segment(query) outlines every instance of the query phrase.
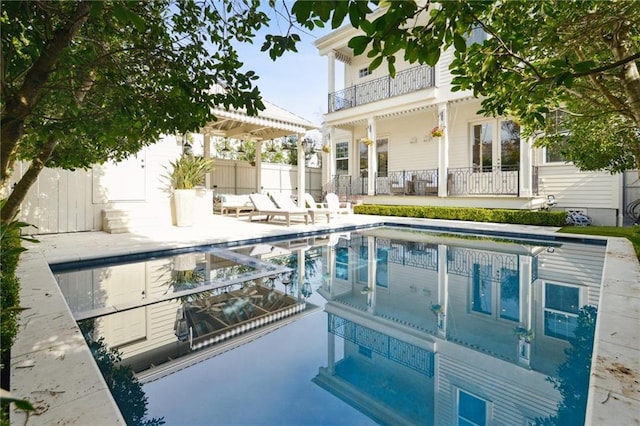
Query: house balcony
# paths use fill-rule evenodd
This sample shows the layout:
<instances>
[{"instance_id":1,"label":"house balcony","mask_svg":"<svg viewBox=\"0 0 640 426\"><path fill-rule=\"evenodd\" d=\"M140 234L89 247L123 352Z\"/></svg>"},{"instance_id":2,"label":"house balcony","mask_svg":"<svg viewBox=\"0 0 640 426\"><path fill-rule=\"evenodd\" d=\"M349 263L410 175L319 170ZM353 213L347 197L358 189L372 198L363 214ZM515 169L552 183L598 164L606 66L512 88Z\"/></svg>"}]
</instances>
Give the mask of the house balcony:
<instances>
[{"instance_id":1,"label":"house balcony","mask_svg":"<svg viewBox=\"0 0 640 426\"><path fill-rule=\"evenodd\" d=\"M520 197L521 172L517 166L477 167L463 168L447 168L447 196L457 197L476 196L482 196L489 197L502 196ZM375 176L375 195L428 196L439 196L439 169L390 171L384 176ZM366 176L357 177L346 175L336 175L325 188L325 192L333 192L346 199L368 194L368 180ZM538 196L538 167L532 167L533 180L532 195Z\"/></svg>"},{"instance_id":2,"label":"house balcony","mask_svg":"<svg viewBox=\"0 0 640 426\"><path fill-rule=\"evenodd\" d=\"M330 113L345 109L354 107L429 88L435 86L435 73L434 68L424 65L411 68L403 71L397 72L395 78L387 76L376 79L335 92L328 95L328 112Z\"/></svg>"}]
</instances>

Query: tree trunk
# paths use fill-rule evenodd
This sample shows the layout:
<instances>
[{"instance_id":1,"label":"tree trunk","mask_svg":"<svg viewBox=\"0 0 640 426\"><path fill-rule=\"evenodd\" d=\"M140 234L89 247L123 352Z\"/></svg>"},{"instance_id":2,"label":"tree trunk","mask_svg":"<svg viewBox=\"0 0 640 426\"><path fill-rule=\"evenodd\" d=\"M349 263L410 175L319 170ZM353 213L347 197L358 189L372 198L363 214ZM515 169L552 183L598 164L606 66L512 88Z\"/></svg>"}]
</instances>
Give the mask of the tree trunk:
<instances>
[{"instance_id":1,"label":"tree trunk","mask_svg":"<svg viewBox=\"0 0 640 426\"><path fill-rule=\"evenodd\" d=\"M24 133L24 125L26 118L30 115L42 96L43 88L48 81L60 54L69 44L89 17L91 2L82 1L78 4L72 18L62 27L54 32L53 37L44 48L41 54L28 71L22 85L18 91L13 93L6 99L6 103L0 119L0 187L5 188L8 184L18 145ZM4 208L2 214L2 222L6 218ZM19 199L18 206L26 194L24 191L23 198Z\"/></svg>"},{"instance_id":2,"label":"tree trunk","mask_svg":"<svg viewBox=\"0 0 640 426\"><path fill-rule=\"evenodd\" d=\"M0 223L6 223L12 220L17 213L20 205L26 196L29 190L38 177L40 173L49 159L58 142L52 136L41 149L37 156L32 162L28 170L16 184L3 207L0 213Z\"/></svg>"}]
</instances>

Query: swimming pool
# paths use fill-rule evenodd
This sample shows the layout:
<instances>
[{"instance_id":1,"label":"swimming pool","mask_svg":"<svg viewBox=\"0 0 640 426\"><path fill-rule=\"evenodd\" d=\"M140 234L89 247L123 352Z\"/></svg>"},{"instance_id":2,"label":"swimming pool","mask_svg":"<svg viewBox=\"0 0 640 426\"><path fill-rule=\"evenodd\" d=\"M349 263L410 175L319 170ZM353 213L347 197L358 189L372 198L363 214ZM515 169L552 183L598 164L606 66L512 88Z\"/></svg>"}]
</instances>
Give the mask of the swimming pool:
<instances>
[{"instance_id":1,"label":"swimming pool","mask_svg":"<svg viewBox=\"0 0 640 426\"><path fill-rule=\"evenodd\" d=\"M505 240L384 228L258 245L235 250L183 253L181 259L155 258L148 263L123 265L121 273L109 264L96 269L56 274L75 316L98 324L99 335L122 352L123 362L134 367L148 397L149 417L163 417L171 424L364 424L377 423L452 424L463 418L471 424L520 424L553 414L561 396L545 378L556 375L583 305L597 305L605 246L570 242ZM178 332L181 318L190 307L204 308L207 303L195 295L209 284L208 296L218 304L219 313L242 327L234 336L218 337L233 330L206 330L201 335L192 319L188 337ZM219 297L267 299L260 291L265 289L292 303L283 309L300 308L269 322L271 312L256 316L257 302L251 314ZM195 258L194 276L207 278L176 286L176 264L193 263L185 254ZM262 320L266 323L246 328L249 323ZM178 299L168 299L173 294L183 295Z\"/></svg>"}]
</instances>

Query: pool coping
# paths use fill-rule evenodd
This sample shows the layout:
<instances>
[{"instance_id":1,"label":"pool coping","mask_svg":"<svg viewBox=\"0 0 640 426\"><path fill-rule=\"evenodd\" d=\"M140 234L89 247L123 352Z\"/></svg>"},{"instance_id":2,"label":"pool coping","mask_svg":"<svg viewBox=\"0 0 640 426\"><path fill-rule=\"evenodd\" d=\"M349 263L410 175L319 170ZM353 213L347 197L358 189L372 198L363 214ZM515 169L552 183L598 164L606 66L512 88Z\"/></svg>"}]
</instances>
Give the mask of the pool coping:
<instances>
[{"instance_id":1,"label":"pool coping","mask_svg":"<svg viewBox=\"0 0 640 426\"><path fill-rule=\"evenodd\" d=\"M190 250L193 246L219 244L230 247L291 237L304 238L320 232L357 230L371 227L377 224L394 224L409 228L436 228L447 231L465 230L490 236L501 237L508 233L509 237L592 242L606 241L606 253L592 366L586 424L602 424L614 417L621 424L631 424L640 410L640 389L637 376L640 372L640 330L637 326L640 319L640 267L630 242L622 238L593 237L554 233L558 228L424 219L351 215L328 224L280 226L263 223L254 223L217 216L191 228L154 229L128 234L109 234L100 232L48 235L39 236L40 244L28 244L29 250L23 254L18 270L21 283L21 305L30 308L21 315L20 332L12 349L12 394L34 402L39 414L29 416L29 424L75 423L86 424L125 424L123 419L90 353L58 287L49 265L114 256L131 256L152 251ZM23 423L26 419L24 413L13 411L11 423Z\"/></svg>"}]
</instances>

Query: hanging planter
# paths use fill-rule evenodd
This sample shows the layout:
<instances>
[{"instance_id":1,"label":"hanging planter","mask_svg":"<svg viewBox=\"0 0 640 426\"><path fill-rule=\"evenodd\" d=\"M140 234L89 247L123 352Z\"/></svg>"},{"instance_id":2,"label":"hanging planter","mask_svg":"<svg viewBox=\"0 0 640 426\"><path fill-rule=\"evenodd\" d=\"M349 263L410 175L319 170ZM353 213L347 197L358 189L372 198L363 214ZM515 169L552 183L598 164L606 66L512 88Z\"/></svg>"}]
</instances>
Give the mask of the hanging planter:
<instances>
[{"instance_id":1,"label":"hanging planter","mask_svg":"<svg viewBox=\"0 0 640 426\"><path fill-rule=\"evenodd\" d=\"M329 154L331 151L331 147L328 145L323 145L322 147L322 151L325 153Z\"/></svg>"},{"instance_id":2,"label":"hanging planter","mask_svg":"<svg viewBox=\"0 0 640 426\"><path fill-rule=\"evenodd\" d=\"M372 146L374 142L372 139L366 137L361 139L361 142L368 146Z\"/></svg>"},{"instance_id":3,"label":"hanging planter","mask_svg":"<svg viewBox=\"0 0 640 426\"><path fill-rule=\"evenodd\" d=\"M444 136L444 128L439 126L435 126L431 131L431 134L432 138L436 138Z\"/></svg>"},{"instance_id":4,"label":"hanging planter","mask_svg":"<svg viewBox=\"0 0 640 426\"><path fill-rule=\"evenodd\" d=\"M517 336L519 340L522 340L527 343L531 343L534 339L535 338L535 334L533 330L524 328L519 326L514 329L514 332L516 336Z\"/></svg>"},{"instance_id":5,"label":"hanging planter","mask_svg":"<svg viewBox=\"0 0 640 426\"><path fill-rule=\"evenodd\" d=\"M431 309L432 312L436 315L440 314L444 314L444 310L441 304L432 304Z\"/></svg>"}]
</instances>

